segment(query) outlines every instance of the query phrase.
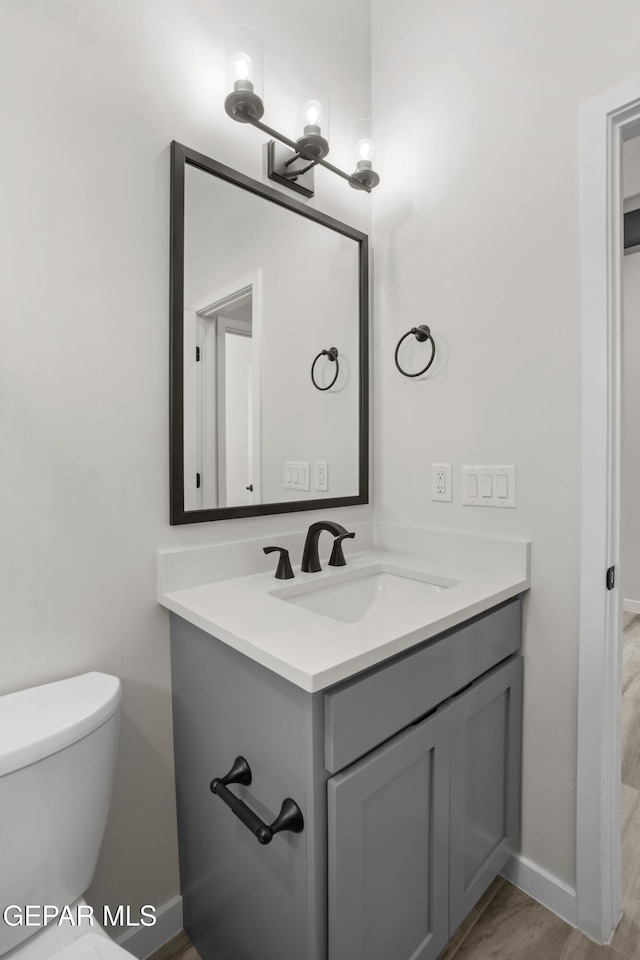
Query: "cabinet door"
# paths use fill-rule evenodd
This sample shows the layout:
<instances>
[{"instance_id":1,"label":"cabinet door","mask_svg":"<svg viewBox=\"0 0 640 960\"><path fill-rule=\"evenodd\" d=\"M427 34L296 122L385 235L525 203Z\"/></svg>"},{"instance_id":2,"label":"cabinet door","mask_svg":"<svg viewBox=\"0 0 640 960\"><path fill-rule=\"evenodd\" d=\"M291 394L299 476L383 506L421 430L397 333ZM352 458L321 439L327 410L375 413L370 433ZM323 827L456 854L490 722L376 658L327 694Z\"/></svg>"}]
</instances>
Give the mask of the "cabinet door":
<instances>
[{"instance_id":1,"label":"cabinet door","mask_svg":"<svg viewBox=\"0 0 640 960\"><path fill-rule=\"evenodd\" d=\"M448 940L449 753L449 706L430 717L415 725L328 782L329 932L329 960L433 960Z\"/></svg>"},{"instance_id":2,"label":"cabinet door","mask_svg":"<svg viewBox=\"0 0 640 960\"><path fill-rule=\"evenodd\" d=\"M450 932L451 936L519 845L522 687L522 658L517 657L494 670L451 703L451 763Z\"/></svg>"}]
</instances>

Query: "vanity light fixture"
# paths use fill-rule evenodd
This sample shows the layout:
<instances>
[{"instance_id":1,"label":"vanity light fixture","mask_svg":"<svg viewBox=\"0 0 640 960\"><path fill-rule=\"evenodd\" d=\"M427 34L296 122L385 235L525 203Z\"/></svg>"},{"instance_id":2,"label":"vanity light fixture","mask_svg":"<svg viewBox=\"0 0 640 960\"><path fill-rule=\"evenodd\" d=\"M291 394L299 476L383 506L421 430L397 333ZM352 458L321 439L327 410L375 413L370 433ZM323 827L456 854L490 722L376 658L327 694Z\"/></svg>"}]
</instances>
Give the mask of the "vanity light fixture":
<instances>
[{"instance_id":1,"label":"vanity light fixture","mask_svg":"<svg viewBox=\"0 0 640 960\"><path fill-rule=\"evenodd\" d=\"M327 87L322 81L312 78L303 81L299 92L301 135L294 141L262 122L264 107L262 96L262 45L258 34L252 27L235 25L229 32L227 42L227 87L230 91L225 98L225 110L230 117L238 122L249 123L273 138L268 144L268 174L270 178L308 197L313 196L313 168L319 164L347 181L353 188L369 192L379 183L379 175L373 170L371 160L373 149L369 120L361 120L353 125L352 145L356 152L356 168L353 174L349 174L325 160L328 152L329 97Z\"/></svg>"}]
</instances>

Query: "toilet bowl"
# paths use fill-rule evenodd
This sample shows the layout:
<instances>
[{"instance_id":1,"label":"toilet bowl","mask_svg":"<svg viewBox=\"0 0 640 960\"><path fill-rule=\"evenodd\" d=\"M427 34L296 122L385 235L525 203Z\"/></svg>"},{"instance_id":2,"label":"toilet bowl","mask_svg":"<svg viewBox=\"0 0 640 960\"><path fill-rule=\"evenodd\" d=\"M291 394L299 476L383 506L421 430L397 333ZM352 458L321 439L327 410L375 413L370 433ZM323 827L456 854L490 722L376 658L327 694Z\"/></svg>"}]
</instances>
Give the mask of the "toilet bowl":
<instances>
[{"instance_id":1,"label":"toilet bowl","mask_svg":"<svg viewBox=\"0 0 640 960\"><path fill-rule=\"evenodd\" d=\"M69 923L60 926L50 925L40 929L13 949L2 955L2 960L135 960L131 954L113 941L95 920L93 926L82 924L72 927ZM85 901L81 898L72 907L72 911L80 904L85 906Z\"/></svg>"},{"instance_id":2,"label":"toilet bowl","mask_svg":"<svg viewBox=\"0 0 640 960\"><path fill-rule=\"evenodd\" d=\"M132 960L132 955L111 940L81 897L91 883L104 833L110 801L117 750L121 688L119 679L96 671L0 697L0 929L0 960ZM48 906L49 924L43 919Z\"/></svg>"}]
</instances>

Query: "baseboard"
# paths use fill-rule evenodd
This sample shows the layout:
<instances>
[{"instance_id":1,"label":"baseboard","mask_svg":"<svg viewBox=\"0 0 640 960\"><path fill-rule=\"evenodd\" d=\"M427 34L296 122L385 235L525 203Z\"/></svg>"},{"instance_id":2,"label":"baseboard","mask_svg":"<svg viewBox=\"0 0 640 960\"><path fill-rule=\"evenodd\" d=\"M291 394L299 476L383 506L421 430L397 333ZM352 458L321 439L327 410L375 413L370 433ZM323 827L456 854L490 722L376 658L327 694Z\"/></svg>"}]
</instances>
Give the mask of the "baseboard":
<instances>
[{"instance_id":1,"label":"baseboard","mask_svg":"<svg viewBox=\"0 0 640 960\"><path fill-rule=\"evenodd\" d=\"M178 895L156 910L156 923L152 926L141 927L127 931L115 939L117 943L140 960L144 960L179 933L183 927L183 906L182 897Z\"/></svg>"},{"instance_id":2,"label":"baseboard","mask_svg":"<svg viewBox=\"0 0 640 960\"><path fill-rule=\"evenodd\" d=\"M516 856L509 861L502 872L503 876L533 899L540 903L572 926L576 926L577 911L576 904L576 891L523 856Z\"/></svg>"},{"instance_id":3,"label":"baseboard","mask_svg":"<svg viewBox=\"0 0 640 960\"><path fill-rule=\"evenodd\" d=\"M640 601L633 600L623 599L623 611L627 612L631 612L635 614L640 614Z\"/></svg>"}]
</instances>

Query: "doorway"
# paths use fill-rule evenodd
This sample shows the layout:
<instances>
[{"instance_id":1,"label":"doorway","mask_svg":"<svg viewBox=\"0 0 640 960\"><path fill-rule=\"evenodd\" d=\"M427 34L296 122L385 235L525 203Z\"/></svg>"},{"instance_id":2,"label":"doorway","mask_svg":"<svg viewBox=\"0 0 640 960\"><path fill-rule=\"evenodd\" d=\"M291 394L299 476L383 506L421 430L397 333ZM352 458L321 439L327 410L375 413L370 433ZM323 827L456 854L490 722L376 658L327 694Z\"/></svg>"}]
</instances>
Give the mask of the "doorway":
<instances>
[{"instance_id":1,"label":"doorway","mask_svg":"<svg viewBox=\"0 0 640 960\"><path fill-rule=\"evenodd\" d=\"M201 470L202 504L204 508L253 504L255 492L253 452L253 370L255 345L253 339L253 290L249 285L197 312L196 346L200 348L200 361L197 368L196 395L202 418L197 454Z\"/></svg>"},{"instance_id":2,"label":"doorway","mask_svg":"<svg viewBox=\"0 0 640 960\"><path fill-rule=\"evenodd\" d=\"M262 486L260 402L260 306L259 273L245 277L192 305L184 312L184 484L186 509L203 509L260 503Z\"/></svg>"},{"instance_id":3,"label":"doorway","mask_svg":"<svg viewBox=\"0 0 640 960\"><path fill-rule=\"evenodd\" d=\"M633 865L640 854L640 713L640 513L636 493L640 480L640 438L637 427L637 412L640 408L640 322L640 236L634 227L640 212L640 136L622 144L623 256L621 266L621 446L620 469L621 524L620 541L620 590L622 606L621 665L622 696L621 711L621 771L622 817L621 861L622 869L622 918L613 936L612 945L627 957L637 948L638 903L640 899L640 888Z\"/></svg>"},{"instance_id":4,"label":"doorway","mask_svg":"<svg viewBox=\"0 0 640 960\"><path fill-rule=\"evenodd\" d=\"M580 180L582 287L582 434L580 620L578 685L576 914L578 927L599 943L608 941L621 915L621 674L622 594L616 576L620 572L621 448L622 433L621 420L622 382L621 368L623 223L622 216L622 145L640 133L640 75L584 104L581 113Z\"/></svg>"}]
</instances>

